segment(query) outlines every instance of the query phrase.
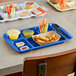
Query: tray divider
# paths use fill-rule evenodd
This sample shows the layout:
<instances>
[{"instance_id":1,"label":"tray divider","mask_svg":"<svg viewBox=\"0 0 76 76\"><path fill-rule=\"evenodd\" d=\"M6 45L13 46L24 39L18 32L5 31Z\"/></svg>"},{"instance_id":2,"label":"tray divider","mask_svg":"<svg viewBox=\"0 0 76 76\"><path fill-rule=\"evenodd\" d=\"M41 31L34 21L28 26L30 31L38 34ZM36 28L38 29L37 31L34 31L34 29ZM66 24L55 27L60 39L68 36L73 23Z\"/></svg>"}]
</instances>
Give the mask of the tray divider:
<instances>
[{"instance_id":1,"label":"tray divider","mask_svg":"<svg viewBox=\"0 0 76 76\"><path fill-rule=\"evenodd\" d=\"M26 42L32 47L31 49L35 48L34 47L27 39L29 38L23 39L27 41ZM28 45L27 44L27 46L28 46Z\"/></svg>"}]
</instances>

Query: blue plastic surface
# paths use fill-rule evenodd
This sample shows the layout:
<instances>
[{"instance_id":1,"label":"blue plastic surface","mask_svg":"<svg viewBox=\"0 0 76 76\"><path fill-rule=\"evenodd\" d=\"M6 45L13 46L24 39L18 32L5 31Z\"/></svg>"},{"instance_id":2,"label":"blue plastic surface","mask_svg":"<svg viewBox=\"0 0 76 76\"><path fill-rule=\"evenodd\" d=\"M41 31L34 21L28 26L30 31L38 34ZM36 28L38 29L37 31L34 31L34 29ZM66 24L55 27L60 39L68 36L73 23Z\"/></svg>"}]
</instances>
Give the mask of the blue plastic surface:
<instances>
[{"instance_id":1,"label":"blue plastic surface","mask_svg":"<svg viewBox=\"0 0 76 76\"><path fill-rule=\"evenodd\" d=\"M28 52L34 49L39 49L51 46L60 44L65 42L66 41L73 39L72 38L72 37L68 32L58 25L60 29L67 37L65 37L59 32L55 30L52 26L54 23L50 23L48 26L48 31L54 30L56 32L60 35L61 35L61 37L59 41L52 43L51 43L44 45L41 46L35 42L32 38L32 37L27 38L26 39L22 33L24 30L33 30L35 32L34 35L40 34L39 26L34 27L21 30L20 29L21 33L19 37L17 40L13 40L9 39L9 38L6 33L3 35L3 36L6 41L16 52L23 53ZM22 51L21 52L20 47L17 47L16 44L17 43L19 42L24 42L26 47L27 45L29 48L29 49Z\"/></svg>"}]
</instances>

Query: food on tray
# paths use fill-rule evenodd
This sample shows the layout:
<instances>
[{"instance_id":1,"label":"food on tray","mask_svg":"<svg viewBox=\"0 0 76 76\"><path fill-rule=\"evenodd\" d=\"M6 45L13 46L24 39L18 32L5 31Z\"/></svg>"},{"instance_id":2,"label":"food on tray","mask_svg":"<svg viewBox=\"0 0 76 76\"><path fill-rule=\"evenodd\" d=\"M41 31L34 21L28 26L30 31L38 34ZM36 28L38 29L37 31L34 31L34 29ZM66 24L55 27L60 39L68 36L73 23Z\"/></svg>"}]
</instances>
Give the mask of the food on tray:
<instances>
[{"instance_id":1,"label":"food on tray","mask_svg":"<svg viewBox=\"0 0 76 76\"><path fill-rule=\"evenodd\" d=\"M54 34L50 36L48 36L46 37L50 40L49 41L53 42L58 39Z\"/></svg>"},{"instance_id":2,"label":"food on tray","mask_svg":"<svg viewBox=\"0 0 76 76\"><path fill-rule=\"evenodd\" d=\"M36 9L42 12L42 13L46 13L50 11L49 9L43 6L41 6L38 8Z\"/></svg>"},{"instance_id":3,"label":"food on tray","mask_svg":"<svg viewBox=\"0 0 76 76\"><path fill-rule=\"evenodd\" d=\"M34 33L34 31L32 30L24 30L23 33L24 37L32 37Z\"/></svg>"},{"instance_id":4,"label":"food on tray","mask_svg":"<svg viewBox=\"0 0 76 76\"><path fill-rule=\"evenodd\" d=\"M67 3L72 1L70 0L50 0L51 2L56 4L59 3L61 9L70 8L70 7Z\"/></svg>"},{"instance_id":5,"label":"food on tray","mask_svg":"<svg viewBox=\"0 0 76 76\"><path fill-rule=\"evenodd\" d=\"M16 6L13 5L9 5L11 6L7 9L7 13L9 18L13 18L15 14L15 8L14 7Z\"/></svg>"},{"instance_id":6,"label":"food on tray","mask_svg":"<svg viewBox=\"0 0 76 76\"><path fill-rule=\"evenodd\" d=\"M54 41L59 39L53 34L51 35L49 35L45 37L41 36L34 36L34 40L37 42L54 42Z\"/></svg>"},{"instance_id":7,"label":"food on tray","mask_svg":"<svg viewBox=\"0 0 76 76\"><path fill-rule=\"evenodd\" d=\"M9 30L7 33L7 34L11 40L13 40L18 39L20 32L20 31L16 29L11 29L13 30Z\"/></svg>"},{"instance_id":8,"label":"food on tray","mask_svg":"<svg viewBox=\"0 0 76 76\"><path fill-rule=\"evenodd\" d=\"M10 5L6 5L6 7L5 5L3 9L6 13L7 11L7 9L10 8ZM14 7L16 12L18 9L15 5Z\"/></svg>"},{"instance_id":9,"label":"food on tray","mask_svg":"<svg viewBox=\"0 0 76 76\"><path fill-rule=\"evenodd\" d=\"M32 13L38 16L43 14L41 13L43 12L38 11L40 10L35 9L31 11L33 12Z\"/></svg>"},{"instance_id":10,"label":"food on tray","mask_svg":"<svg viewBox=\"0 0 76 76\"><path fill-rule=\"evenodd\" d=\"M59 3L60 0L51 0L49 1L55 4ZM67 2L71 2L71 0L66 0Z\"/></svg>"},{"instance_id":11,"label":"food on tray","mask_svg":"<svg viewBox=\"0 0 76 76\"><path fill-rule=\"evenodd\" d=\"M29 47L28 46L24 46L20 48L21 51L29 49Z\"/></svg>"},{"instance_id":12,"label":"food on tray","mask_svg":"<svg viewBox=\"0 0 76 76\"><path fill-rule=\"evenodd\" d=\"M17 45L15 46L20 47L25 45L25 43L23 42L19 42L15 44Z\"/></svg>"},{"instance_id":13,"label":"food on tray","mask_svg":"<svg viewBox=\"0 0 76 76\"><path fill-rule=\"evenodd\" d=\"M28 16L29 14L29 12L27 11L23 11L18 15L21 17Z\"/></svg>"},{"instance_id":14,"label":"food on tray","mask_svg":"<svg viewBox=\"0 0 76 76\"><path fill-rule=\"evenodd\" d=\"M39 24L40 28L40 32L43 33L47 32L48 28L48 23L46 23L46 19L44 19L42 23L40 22Z\"/></svg>"},{"instance_id":15,"label":"food on tray","mask_svg":"<svg viewBox=\"0 0 76 76\"><path fill-rule=\"evenodd\" d=\"M43 41L48 42L49 40L49 38L40 36L38 36L37 39L39 39ZM35 38L35 40L36 40L36 39Z\"/></svg>"},{"instance_id":16,"label":"food on tray","mask_svg":"<svg viewBox=\"0 0 76 76\"><path fill-rule=\"evenodd\" d=\"M3 18L4 17L0 16L0 20L3 20Z\"/></svg>"},{"instance_id":17,"label":"food on tray","mask_svg":"<svg viewBox=\"0 0 76 76\"><path fill-rule=\"evenodd\" d=\"M51 11L47 8L42 6L37 8L33 10L32 9L32 13L38 16L48 12Z\"/></svg>"},{"instance_id":18,"label":"food on tray","mask_svg":"<svg viewBox=\"0 0 76 76\"><path fill-rule=\"evenodd\" d=\"M15 14L15 9L13 7L11 11L9 15L8 13L9 17L9 18L13 18Z\"/></svg>"},{"instance_id":19,"label":"food on tray","mask_svg":"<svg viewBox=\"0 0 76 76\"><path fill-rule=\"evenodd\" d=\"M37 35L33 36L34 41L36 41L39 45L43 45L51 43L56 42L59 40L61 36L54 31L52 29L52 31L45 33L44 33Z\"/></svg>"},{"instance_id":20,"label":"food on tray","mask_svg":"<svg viewBox=\"0 0 76 76\"><path fill-rule=\"evenodd\" d=\"M41 40L42 41L48 42L50 40L46 37L38 36L34 36L34 40L37 41Z\"/></svg>"},{"instance_id":21,"label":"food on tray","mask_svg":"<svg viewBox=\"0 0 76 76\"><path fill-rule=\"evenodd\" d=\"M59 4L61 8L61 9L65 9L67 7L66 0L60 0L59 3Z\"/></svg>"},{"instance_id":22,"label":"food on tray","mask_svg":"<svg viewBox=\"0 0 76 76\"><path fill-rule=\"evenodd\" d=\"M26 5L26 9L33 9L34 7L34 3L32 2L27 2Z\"/></svg>"}]
</instances>

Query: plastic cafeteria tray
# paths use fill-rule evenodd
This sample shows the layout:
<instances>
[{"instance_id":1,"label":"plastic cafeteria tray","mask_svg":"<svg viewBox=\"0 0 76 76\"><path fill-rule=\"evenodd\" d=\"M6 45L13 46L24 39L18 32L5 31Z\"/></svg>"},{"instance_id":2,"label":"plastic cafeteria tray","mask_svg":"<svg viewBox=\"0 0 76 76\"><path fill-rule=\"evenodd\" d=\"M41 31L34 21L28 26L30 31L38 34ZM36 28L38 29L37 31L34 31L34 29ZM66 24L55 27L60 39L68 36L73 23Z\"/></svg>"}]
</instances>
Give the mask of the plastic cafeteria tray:
<instances>
[{"instance_id":1,"label":"plastic cafeteria tray","mask_svg":"<svg viewBox=\"0 0 76 76\"><path fill-rule=\"evenodd\" d=\"M57 31L51 26L55 23L49 23L48 27L48 31L52 31L53 30L61 36L61 39L60 37L59 41L52 43L47 44L45 45L41 45L41 46L35 42L32 38L32 37L25 38L23 34L22 33L24 30L33 30L35 32L34 35L40 34L39 26L34 27L21 30L20 29L21 33L19 37L17 40L13 40L9 39L9 38L6 33L3 35L3 36L6 41L16 52L23 53L28 52L34 49L39 49L51 46L60 44L65 42L66 41L73 39L72 38L72 37L68 32L58 25L60 29L67 37L63 36L60 32ZM21 51L19 46L18 48L16 45L16 43L18 43L19 42L24 42L26 47L26 44L29 48L29 49Z\"/></svg>"},{"instance_id":2,"label":"plastic cafeteria tray","mask_svg":"<svg viewBox=\"0 0 76 76\"><path fill-rule=\"evenodd\" d=\"M69 7L71 8L66 7L68 8L62 10L62 8L61 10L59 4L54 4L49 0L46 1L57 10L60 11L66 11L76 9L76 0L72 0L71 2L67 2L67 5L71 6Z\"/></svg>"}]
</instances>

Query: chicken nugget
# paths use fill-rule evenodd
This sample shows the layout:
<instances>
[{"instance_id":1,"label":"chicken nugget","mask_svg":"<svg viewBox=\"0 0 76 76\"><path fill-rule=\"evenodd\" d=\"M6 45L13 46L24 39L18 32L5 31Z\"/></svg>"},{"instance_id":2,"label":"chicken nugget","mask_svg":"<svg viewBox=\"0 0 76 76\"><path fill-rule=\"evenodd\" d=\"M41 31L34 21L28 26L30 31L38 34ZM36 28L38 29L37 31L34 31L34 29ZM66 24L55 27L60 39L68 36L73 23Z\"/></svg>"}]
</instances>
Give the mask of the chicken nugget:
<instances>
[{"instance_id":1,"label":"chicken nugget","mask_svg":"<svg viewBox=\"0 0 76 76\"><path fill-rule=\"evenodd\" d=\"M41 40L39 40L41 39L36 39L36 42L41 43L46 42Z\"/></svg>"},{"instance_id":2,"label":"chicken nugget","mask_svg":"<svg viewBox=\"0 0 76 76\"><path fill-rule=\"evenodd\" d=\"M52 42L56 41L52 39L51 42Z\"/></svg>"},{"instance_id":3,"label":"chicken nugget","mask_svg":"<svg viewBox=\"0 0 76 76\"><path fill-rule=\"evenodd\" d=\"M39 36L34 36L34 40L39 39Z\"/></svg>"},{"instance_id":4,"label":"chicken nugget","mask_svg":"<svg viewBox=\"0 0 76 76\"><path fill-rule=\"evenodd\" d=\"M50 42L52 39L52 37L48 36L47 37L49 40Z\"/></svg>"},{"instance_id":5,"label":"chicken nugget","mask_svg":"<svg viewBox=\"0 0 76 76\"><path fill-rule=\"evenodd\" d=\"M53 39L57 40L59 38L56 37Z\"/></svg>"},{"instance_id":6,"label":"chicken nugget","mask_svg":"<svg viewBox=\"0 0 76 76\"><path fill-rule=\"evenodd\" d=\"M54 38L55 38L55 35L53 34L49 37Z\"/></svg>"},{"instance_id":7,"label":"chicken nugget","mask_svg":"<svg viewBox=\"0 0 76 76\"><path fill-rule=\"evenodd\" d=\"M39 39L44 41L47 42L50 40L48 38L39 36Z\"/></svg>"}]
</instances>

